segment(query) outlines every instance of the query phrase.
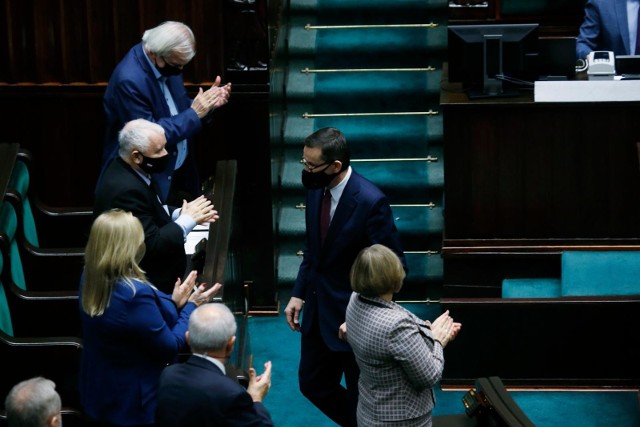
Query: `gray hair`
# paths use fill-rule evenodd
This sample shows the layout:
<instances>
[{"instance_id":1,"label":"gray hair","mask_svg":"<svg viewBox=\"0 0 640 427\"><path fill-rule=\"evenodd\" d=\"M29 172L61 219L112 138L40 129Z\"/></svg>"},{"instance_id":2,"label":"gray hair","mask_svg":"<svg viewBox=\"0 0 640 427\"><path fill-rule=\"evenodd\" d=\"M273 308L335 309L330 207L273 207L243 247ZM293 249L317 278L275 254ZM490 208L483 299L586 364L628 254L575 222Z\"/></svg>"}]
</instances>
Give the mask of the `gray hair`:
<instances>
[{"instance_id":1,"label":"gray hair","mask_svg":"<svg viewBox=\"0 0 640 427\"><path fill-rule=\"evenodd\" d=\"M163 57L170 56L173 52L177 53L188 62L195 56L195 37L191 29L186 25L180 22L172 21L166 21L156 27L145 31L142 38L143 46L145 50L152 52Z\"/></svg>"},{"instance_id":2,"label":"gray hair","mask_svg":"<svg viewBox=\"0 0 640 427\"><path fill-rule=\"evenodd\" d=\"M353 264L350 271L350 280L352 290L365 296L379 296L389 292L397 292L401 289L403 281L406 275L401 261L397 254L387 247L380 244L375 244L361 250Z\"/></svg>"},{"instance_id":3,"label":"gray hair","mask_svg":"<svg viewBox=\"0 0 640 427\"><path fill-rule=\"evenodd\" d=\"M136 119L127 123L119 133L118 137L119 143L119 155L125 160L134 149L144 153L148 149L150 140L154 134L166 135L164 129L156 123L148 121L144 119Z\"/></svg>"},{"instance_id":4,"label":"gray hair","mask_svg":"<svg viewBox=\"0 0 640 427\"><path fill-rule=\"evenodd\" d=\"M203 353L209 350L214 351L224 349L229 339L236 334L237 326L234 315L226 305L222 303L206 303L194 310L190 316L189 323L189 344L193 353Z\"/></svg>"},{"instance_id":5,"label":"gray hair","mask_svg":"<svg viewBox=\"0 0 640 427\"><path fill-rule=\"evenodd\" d=\"M10 391L5 400L5 405L8 427L41 427L47 425L50 419L56 415L60 415L61 407L61 399L55 388L55 383L52 381L43 377L35 377L16 384Z\"/></svg>"}]
</instances>

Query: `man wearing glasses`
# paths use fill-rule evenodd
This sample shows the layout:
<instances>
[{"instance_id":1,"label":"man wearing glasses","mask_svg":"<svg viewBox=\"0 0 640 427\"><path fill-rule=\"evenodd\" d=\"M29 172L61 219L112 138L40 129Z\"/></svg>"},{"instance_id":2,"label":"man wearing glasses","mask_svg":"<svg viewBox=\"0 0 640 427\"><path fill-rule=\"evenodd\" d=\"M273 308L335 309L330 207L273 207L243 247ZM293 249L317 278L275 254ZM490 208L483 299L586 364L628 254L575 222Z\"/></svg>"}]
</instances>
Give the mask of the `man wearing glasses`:
<instances>
[{"instance_id":1,"label":"man wearing glasses","mask_svg":"<svg viewBox=\"0 0 640 427\"><path fill-rule=\"evenodd\" d=\"M388 199L379 188L356 172L350 165L350 155L345 136L337 128L322 128L305 138L302 159L302 183L307 190L305 215L306 235L303 259L292 292L292 296L285 310L286 319L292 331L301 331L301 355L299 369L299 387L304 396L337 424L341 426L356 426L359 370L350 346L345 340L345 321L346 309L352 292L349 277L351 266L361 250L376 243L386 245L399 256L406 271L406 262ZM344 375L346 387L340 383Z\"/></svg>"},{"instance_id":2,"label":"man wearing glasses","mask_svg":"<svg viewBox=\"0 0 640 427\"><path fill-rule=\"evenodd\" d=\"M103 104L106 116L106 132L103 150L102 167L99 183L109 163L118 156L118 133L128 121L140 118L157 123L164 128L167 141L166 148L170 156L166 171L154 175L154 182L163 203L181 204L183 198L191 199L199 194L199 180L190 139L199 132L213 110L227 104L231 90L231 84L222 85L219 75L212 86L205 91L201 88L193 100L188 97L181 71L195 56L195 38L189 26L179 22L168 21L144 32L141 43L136 44L125 56L113 71L104 96Z\"/></svg>"}]
</instances>

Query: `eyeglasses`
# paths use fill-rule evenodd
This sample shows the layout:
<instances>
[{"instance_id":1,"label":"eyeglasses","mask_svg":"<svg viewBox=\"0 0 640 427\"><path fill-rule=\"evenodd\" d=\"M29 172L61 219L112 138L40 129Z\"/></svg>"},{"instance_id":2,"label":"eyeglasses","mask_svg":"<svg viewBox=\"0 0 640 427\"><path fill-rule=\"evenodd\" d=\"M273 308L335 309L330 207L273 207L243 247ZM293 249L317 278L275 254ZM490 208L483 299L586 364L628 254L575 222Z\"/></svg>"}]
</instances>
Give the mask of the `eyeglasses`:
<instances>
[{"instance_id":1,"label":"eyeglasses","mask_svg":"<svg viewBox=\"0 0 640 427\"><path fill-rule=\"evenodd\" d=\"M307 171L311 172L317 168L324 165L329 164L326 162L324 162L320 164L316 165L312 164L314 163L309 163L306 159L302 158L300 161L300 162Z\"/></svg>"}]
</instances>

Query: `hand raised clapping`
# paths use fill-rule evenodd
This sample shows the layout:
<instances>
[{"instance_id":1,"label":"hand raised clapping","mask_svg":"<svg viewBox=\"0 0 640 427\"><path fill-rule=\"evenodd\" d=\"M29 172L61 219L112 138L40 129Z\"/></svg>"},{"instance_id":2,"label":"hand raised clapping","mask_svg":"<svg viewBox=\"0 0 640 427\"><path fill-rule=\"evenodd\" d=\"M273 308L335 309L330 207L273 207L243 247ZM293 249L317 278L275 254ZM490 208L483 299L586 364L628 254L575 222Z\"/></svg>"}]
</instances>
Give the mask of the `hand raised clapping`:
<instances>
[{"instance_id":1,"label":"hand raised clapping","mask_svg":"<svg viewBox=\"0 0 640 427\"><path fill-rule=\"evenodd\" d=\"M449 314L448 310L431 323L431 330L434 337L444 347L451 341L453 341L461 329L461 323L454 322L452 317Z\"/></svg>"},{"instance_id":2,"label":"hand raised clapping","mask_svg":"<svg viewBox=\"0 0 640 427\"><path fill-rule=\"evenodd\" d=\"M220 86L221 82L220 76L217 76L215 81L211 87L205 91L201 87L195 98L193 99L191 107L201 119L209 113L213 109L221 107L227 103L231 93L231 83L228 83L223 86Z\"/></svg>"},{"instance_id":3,"label":"hand raised clapping","mask_svg":"<svg viewBox=\"0 0 640 427\"><path fill-rule=\"evenodd\" d=\"M217 283L209 289L205 290L207 285L203 283L196 287L197 273L195 270L190 272L183 282L179 279L176 281L172 295L172 299L178 308L182 308L187 302L192 302L199 306L204 303L209 302L213 299L222 288L221 284Z\"/></svg>"},{"instance_id":4,"label":"hand raised clapping","mask_svg":"<svg viewBox=\"0 0 640 427\"><path fill-rule=\"evenodd\" d=\"M212 202L202 195L190 202L183 200L183 203L180 214L185 215L190 215L197 224L202 224L207 222L212 223L219 219L218 212L214 208Z\"/></svg>"}]
</instances>

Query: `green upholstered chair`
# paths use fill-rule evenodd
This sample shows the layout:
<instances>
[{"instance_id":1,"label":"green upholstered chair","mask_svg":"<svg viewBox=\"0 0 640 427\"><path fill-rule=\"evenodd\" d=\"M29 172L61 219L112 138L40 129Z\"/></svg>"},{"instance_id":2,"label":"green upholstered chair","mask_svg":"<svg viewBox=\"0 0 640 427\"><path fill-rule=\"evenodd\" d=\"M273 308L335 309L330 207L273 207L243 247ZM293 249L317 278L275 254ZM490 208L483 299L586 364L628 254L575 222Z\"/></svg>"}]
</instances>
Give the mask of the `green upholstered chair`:
<instances>
[{"instance_id":1,"label":"green upholstered chair","mask_svg":"<svg viewBox=\"0 0 640 427\"><path fill-rule=\"evenodd\" d=\"M536 278L504 279L502 283L502 298L537 298L623 296L640 296L640 251L594 250L584 251L564 251L561 256L561 278Z\"/></svg>"},{"instance_id":2,"label":"green upholstered chair","mask_svg":"<svg viewBox=\"0 0 640 427\"><path fill-rule=\"evenodd\" d=\"M18 214L24 201L10 188L5 194L0 213L0 231L4 232L9 240L9 247L11 277L15 285L24 290L37 291L70 290L77 291L84 263L84 248L40 248L32 245L25 240L24 227L24 215Z\"/></svg>"},{"instance_id":3,"label":"green upholstered chair","mask_svg":"<svg viewBox=\"0 0 640 427\"><path fill-rule=\"evenodd\" d=\"M0 331L5 334L9 336L13 336L13 328L9 306L5 292L3 282L0 276ZM2 271L3 265L3 257L0 257L0 271Z\"/></svg>"},{"instance_id":4,"label":"green upholstered chair","mask_svg":"<svg viewBox=\"0 0 640 427\"><path fill-rule=\"evenodd\" d=\"M40 248L60 247L65 248L84 248L92 221L92 207L53 207L46 204L37 196L33 187L32 156L26 149L20 149L8 186L8 190L18 195L20 203L14 207L21 218L22 227L18 239L24 239L27 245L35 249Z\"/></svg>"},{"instance_id":5,"label":"green upholstered chair","mask_svg":"<svg viewBox=\"0 0 640 427\"><path fill-rule=\"evenodd\" d=\"M560 279L554 278L515 278L511 279L504 279L502 283L502 298L555 298L560 296L560 291L561 283Z\"/></svg>"},{"instance_id":6,"label":"green upholstered chair","mask_svg":"<svg viewBox=\"0 0 640 427\"><path fill-rule=\"evenodd\" d=\"M50 279L48 283L41 284L41 288L52 287L45 291L32 289L26 278L15 238L15 232L18 224L13 206L9 203L3 202L0 206L0 252L1 256L0 287L0 326L3 332L11 336L80 336L80 321L78 313L78 297L79 275L65 279L55 267L55 261L45 273ZM55 284L68 281L74 285L73 290L55 290Z\"/></svg>"},{"instance_id":7,"label":"green upholstered chair","mask_svg":"<svg viewBox=\"0 0 640 427\"><path fill-rule=\"evenodd\" d=\"M625 296L640 295L640 251L565 251L562 255L562 277L561 296Z\"/></svg>"}]
</instances>

